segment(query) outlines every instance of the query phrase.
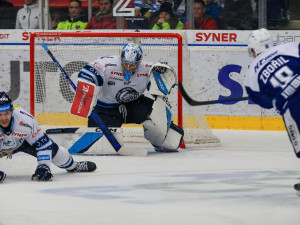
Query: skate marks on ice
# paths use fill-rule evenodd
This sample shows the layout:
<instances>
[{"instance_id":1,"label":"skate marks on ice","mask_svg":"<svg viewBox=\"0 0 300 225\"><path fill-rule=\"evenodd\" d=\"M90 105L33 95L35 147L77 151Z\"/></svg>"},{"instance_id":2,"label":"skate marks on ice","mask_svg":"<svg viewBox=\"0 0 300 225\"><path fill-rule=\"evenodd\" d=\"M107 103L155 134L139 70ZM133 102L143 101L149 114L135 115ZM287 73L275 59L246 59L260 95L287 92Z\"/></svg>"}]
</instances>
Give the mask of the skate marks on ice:
<instances>
[{"instance_id":1,"label":"skate marks on ice","mask_svg":"<svg viewBox=\"0 0 300 225\"><path fill-rule=\"evenodd\" d=\"M117 200L123 202L135 204L152 204L167 203L194 202L206 200L254 200L279 201L283 199L293 199L297 196L293 187L295 182L299 176L300 171L285 170L271 171L265 171L258 171L203 173L170 174L162 175L151 175L141 176L145 179L137 179L132 183L125 182L118 184L97 185L89 186L56 188L39 190L40 192L46 194L68 196L78 198L82 198L98 200Z\"/></svg>"}]
</instances>

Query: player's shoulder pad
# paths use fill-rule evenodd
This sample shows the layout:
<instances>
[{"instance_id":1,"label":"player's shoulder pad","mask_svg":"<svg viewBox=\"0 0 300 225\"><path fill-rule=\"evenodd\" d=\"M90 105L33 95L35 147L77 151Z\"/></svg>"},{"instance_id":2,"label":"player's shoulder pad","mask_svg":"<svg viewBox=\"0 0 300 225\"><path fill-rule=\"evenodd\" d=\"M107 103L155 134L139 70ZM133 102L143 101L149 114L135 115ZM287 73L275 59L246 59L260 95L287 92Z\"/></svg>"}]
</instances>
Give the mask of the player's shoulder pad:
<instances>
[{"instance_id":1,"label":"player's shoulder pad","mask_svg":"<svg viewBox=\"0 0 300 225\"><path fill-rule=\"evenodd\" d=\"M81 78L89 82L94 83L100 86L103 84L103 80L101 74L100 69L95 66L91 64L88 64L79 72L78 77L79 78Z\"/></svg>"},{"instance_id":2,"label":"player's shoulder pad","mask_svg":"<svg viewBox=\"0 0 300 225\"><path fill-rule=\"evenodd\" d=\"M29 118L33 120L34 118L32 115L25 110L19 106L15 107L14 106L14 111L12 112L16 115L18 115L23 118Z\"/></svg>"}]
</instances>

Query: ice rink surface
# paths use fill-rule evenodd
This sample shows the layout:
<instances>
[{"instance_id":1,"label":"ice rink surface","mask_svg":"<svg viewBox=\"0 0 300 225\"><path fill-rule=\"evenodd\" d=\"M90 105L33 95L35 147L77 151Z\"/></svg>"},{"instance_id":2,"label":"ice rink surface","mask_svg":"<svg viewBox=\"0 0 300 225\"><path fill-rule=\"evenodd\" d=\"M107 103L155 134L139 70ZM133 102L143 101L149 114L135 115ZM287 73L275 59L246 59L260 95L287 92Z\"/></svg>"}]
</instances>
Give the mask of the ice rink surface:
<instances>
[{"instance_id":1,"label":"ice rink surface","mask_svg":"<svg viewBox=\"0 0 300 225\"><path fill-rule=\"evenodd\" d=\"M146 157L116 156L73 156L77 161L84 160L94 161L99 168L93 173L70 174L52 165L52 172L55 179L51 182L32 182L30 179L36 167L36 159L24 154L15 154L11 160L4 158L0 159L0 170L6 172L7 177L4 183L0 184L0 225L197 225L201 224L210 225L252 225L256 224L271 225L300 225L300 200L293 188L294 183L300 182L300 159L296 158L286 132L215 130L213 132L221 139L222 145L218 147L182 150L177 153L151 154Z\"/></svg>"}]
</instances>

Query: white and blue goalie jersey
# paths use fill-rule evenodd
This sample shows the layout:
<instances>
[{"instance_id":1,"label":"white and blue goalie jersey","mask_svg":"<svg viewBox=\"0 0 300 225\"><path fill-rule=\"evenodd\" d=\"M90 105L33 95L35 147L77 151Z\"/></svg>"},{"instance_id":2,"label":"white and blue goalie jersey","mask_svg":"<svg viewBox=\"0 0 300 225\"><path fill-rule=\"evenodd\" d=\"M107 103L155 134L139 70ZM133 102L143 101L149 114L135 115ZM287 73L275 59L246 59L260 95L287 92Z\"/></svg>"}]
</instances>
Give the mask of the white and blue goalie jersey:
<instances>
[{"instance_id":1,"label":"white and blue goalie jersey","mask_svg":"<svg viewBox=\"0 0 300 225\"><path fill-rule=\"evenodd\" d=\"M98 106L106 108L112 108L117 106L123 103L127 103L135 100L139 98L145 91L148 87L150 80L149 76L149 72L153 64L142 60L139 65L135 72L127 82L124 78L124 74L120 56L106 56L93 61L87 65L80 71L78 75L78 79L93 83L97 86L101 86L97 98L98 98L97 103Z\"/></svg>"},{"instance_id":2,"label":"white and blue goalie jersey","mask_svg":"<svg viewBox=\"0 0 300 225\"><path fill-rule=\"evenodd\" d=\"M282 115L292 102L290 97L300 96L300 47L299 43L289 43L285 44L282 44L266 50L254 59L249 68L245 83L246 89L251 100L262 107L269 109L275 107L280 113Z\"/></svg>"}]
</instances>

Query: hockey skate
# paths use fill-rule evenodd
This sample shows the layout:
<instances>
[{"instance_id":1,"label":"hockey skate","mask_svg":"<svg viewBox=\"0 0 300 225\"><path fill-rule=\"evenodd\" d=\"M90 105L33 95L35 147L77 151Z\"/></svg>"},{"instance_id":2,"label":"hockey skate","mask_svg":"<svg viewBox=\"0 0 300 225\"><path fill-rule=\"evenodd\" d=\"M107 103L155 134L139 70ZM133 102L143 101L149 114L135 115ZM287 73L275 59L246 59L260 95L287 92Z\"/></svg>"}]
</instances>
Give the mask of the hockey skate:
<instances>
[{"instance_id":1,"label":"hockey skate","mask_svg":"<svg viewBox=\"0 0 300 225\"><path fill-rule=\"evenodd\" d=\"M298 183L294 185L294 189L295 189L298 196L300 197L300 183Z\"/></svg>"},{"instance_id":2,"label":"hockey skate","mask_svg":"<svg viewBox=\"0 0 300 225\"><path fill-rule=\"evenodd\" d=\"M77 162L77 163L74 169L70 170L66 170L69 172L73 173L78 172L78 173L85 172L91 172L95 171L97 167L95 163L88 161L84 161L80 162Z\"/></svg>"}]
</instances>

